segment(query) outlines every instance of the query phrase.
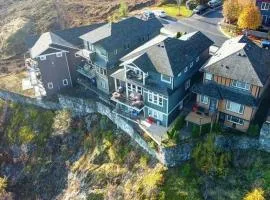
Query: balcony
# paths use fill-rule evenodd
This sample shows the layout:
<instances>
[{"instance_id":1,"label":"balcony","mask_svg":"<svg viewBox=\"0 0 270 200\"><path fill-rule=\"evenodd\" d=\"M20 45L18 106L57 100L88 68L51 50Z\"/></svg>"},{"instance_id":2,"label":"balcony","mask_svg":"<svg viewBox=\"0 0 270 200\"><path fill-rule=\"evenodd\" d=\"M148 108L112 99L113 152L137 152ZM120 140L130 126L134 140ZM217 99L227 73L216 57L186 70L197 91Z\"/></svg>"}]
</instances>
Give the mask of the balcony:
<instances>
[{"instance_id":1,"label":"balcony","mask_svg":"<svg viewBox=\"0 0 270 200\"><path fill-rule=\"evenodd\" d=\"M209 114L209 110L204 108L197 105L195 105L194 107L193 105L192 111L187 115L185 119L188 122L186 123L190 122L197 125L202 126L200 125L210 124L212 122L212 118Z\"/></svg>"},{"instance_id":2,"label":"balcony","mask_svg":"<svg viewBox=\"0 0 270 200\"><path fill-rule=\"evenodd\" d=\"M130 80L135 82L136 83L145 84L145 80L147 76L143 73L136 73L135 71L131 70L127 70L126 73L126 78Z\"/></svg>"},{"instance_id":3,"label":"balcony","mask_svg":"<svg viewBox=\"0 0 270 200\"><path fill-rule=\"evenodd\" d=\"M79 56L85 58L85 59L93 61L95 56L95 52L87 50L88 49L82 49L74 54L77 56Z\"/></svg>"},{"instance_id":4,"label":"balcony","mask_svg":"<svg viewBox=\"0 0 270 200\"><path fill-rule=\"evenodd\" d=\"M90 79L92 79L96 76L96 72L94 67L89 65L90 64L84 64L83 66L79 66L77 69L77 72L84 76L85 76Z\"/></svg>"},{"instance_id":5,"label":"balcony","mask_svg":"<svg viewBox=\"0 0 270 200\"><path fill-rule=\"evenodd\" d=\"M142 97L142 95L138 93L132 93L127 97L126 93L125 92L121 92L125 89L120 89L121 91L114 92L112 95L111 100L122 105L127 106L127 108L133 109L137 112L141 112L142 111L144 107L144 103Z\"/></svg>"}]
</instances>

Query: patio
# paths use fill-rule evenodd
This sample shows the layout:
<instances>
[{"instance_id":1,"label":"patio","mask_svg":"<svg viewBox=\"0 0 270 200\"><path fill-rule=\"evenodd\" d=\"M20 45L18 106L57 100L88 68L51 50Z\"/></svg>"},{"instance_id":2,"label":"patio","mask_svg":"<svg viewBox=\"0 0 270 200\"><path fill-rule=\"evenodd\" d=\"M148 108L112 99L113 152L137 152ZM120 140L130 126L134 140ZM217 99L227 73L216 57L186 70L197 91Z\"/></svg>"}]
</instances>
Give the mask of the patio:
<instances>
[{"instance_id":1,"label":"patio","mask_svg":"<svg viewBox=\"0 0 270 200\"><path fill-rule=\"evenodd\" d=\"M186 117L185 119L187 123L187 127L189 122L197 125L202 126L200 125L210 124L212 120L210 116L204 114L199 112L190 112Z\"/></svg>"}]
</instances>

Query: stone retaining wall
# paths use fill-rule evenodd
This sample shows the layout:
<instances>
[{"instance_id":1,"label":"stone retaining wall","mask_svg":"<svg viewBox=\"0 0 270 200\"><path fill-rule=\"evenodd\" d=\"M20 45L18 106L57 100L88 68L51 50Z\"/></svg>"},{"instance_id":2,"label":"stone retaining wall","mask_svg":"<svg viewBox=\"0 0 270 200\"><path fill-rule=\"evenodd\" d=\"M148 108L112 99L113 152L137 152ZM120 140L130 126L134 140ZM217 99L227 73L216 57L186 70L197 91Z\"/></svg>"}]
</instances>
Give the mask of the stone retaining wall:
<instances>
[{"instance_id":1,"label":"stone retaining wall","mask_svg":"<svg viewBox=\"0 0 270 200\"><path fill-rule=\"evenodd\" d=\"M0 98L22 104L27 104L37 106L46 109L56 110L63 109L68 109L73 112L81 114L94 113L99 113L106 116L122 130L126 133L139 145L147 152L151 155L158 159L163 164L170 167L179 165L185 161L190 159L191 154L192 150L193 144L189 143L186 143L169 148L160 147L159 151L152 149L144 139L140 135L134 125L130 123L112 111L114 109L105 103L99 102L89 99L85 99L74 97L59 95L59 103L55 102L45 101L35 99L23 96L22 95L3 90L0 90ZM226 136L217 136L216 141L216 145L222 148L235 149L259 149L270 152L270 125L265 123L262 129L261 135L259 139L250 138L246 137Z\"/></svg>"}]
</instances>

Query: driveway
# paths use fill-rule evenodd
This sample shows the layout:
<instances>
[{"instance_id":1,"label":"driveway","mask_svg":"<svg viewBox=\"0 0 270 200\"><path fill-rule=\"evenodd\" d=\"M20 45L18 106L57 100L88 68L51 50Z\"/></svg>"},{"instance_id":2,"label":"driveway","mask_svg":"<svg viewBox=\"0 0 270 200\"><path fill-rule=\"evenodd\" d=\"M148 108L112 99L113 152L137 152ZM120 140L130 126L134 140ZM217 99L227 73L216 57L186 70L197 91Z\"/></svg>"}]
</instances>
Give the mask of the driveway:
<instances>
[{"instance_id":1,"label":"driveway","mask_svg":"<svg viewBox=\"0 0 270 200\"><path fill-rule=\"evenodd\" d=\"M223 9L219 8L215 10L211 10L207 11L204 15L198 15L194 14L192 17L188 18L184 18L177 21L176 20L168 19L162 19L161 21L167 29L174 31L183 32L188 32L200 31L210 38L210 39L214 41L215 45L220 47L228 38L227 38L220 32L218 24L222 19L223 18L222 14L222 10Z\"/></svg>"}]
</instances>

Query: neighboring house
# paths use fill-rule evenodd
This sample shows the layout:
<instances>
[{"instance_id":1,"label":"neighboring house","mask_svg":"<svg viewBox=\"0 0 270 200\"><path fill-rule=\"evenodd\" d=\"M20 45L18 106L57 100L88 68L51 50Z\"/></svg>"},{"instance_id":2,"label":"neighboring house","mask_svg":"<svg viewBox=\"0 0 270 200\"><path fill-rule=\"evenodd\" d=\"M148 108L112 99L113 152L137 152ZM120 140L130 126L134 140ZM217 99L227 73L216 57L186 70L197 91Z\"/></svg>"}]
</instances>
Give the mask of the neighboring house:
<instances>
[{"instance_id":1,"label":"neighboring house","mask_svg":"<svg viewBox=\"0 0 270 200\"><path fill-rule=\"evenodd\" d=\"M186 117L186 121L200 125L210 123L216 120L225 126L234 128L244 132L248 130L250 124L260 104L261 99L266 89L269 85L270 67L270 55L269 51L263 49L254 44L245 36L239 36L225 42L222 46L201 70L204 74L203 79L203 83L197 84L192 88L192 91L197 94L197 105L193 107L193 111Z\"/></svg>"},{"instance_id":2,"label":"neighboring house","mask_svg":"<svg viewBox=\"0 0 270 200\"><path fill-rule=\"evenodd\" d=\"M39 85L36 87L44 92L40 92L43 96L47 95L51 95L56 93L60 90L64 88L72 87L77 78L76 66L81 62L81 58L75 57L75 54L79 49L82 45L82 41L78 38L80 35L90 31L100 26L101 24L94 25L81 27L52 32L47 32L39 36L31 36L26 39L26 44L29 48L30 58L26 58L26 64L29 70L36 72L35 82Z\"/></svg>"},{"instance_id":3,"label":"neighboring house","mask_svg":"<svg viewBox=\"0 0 270 200\"><path fill-rule=\"evenodd\" d=\"M122 20L116 23L108 23L79 37L84 41L84 48L77 52L76 55L85 58L85 63L78 67L78 71L81 75L78 81L90 87L94 86L108 95L112 91L113 85L113 81L110 75L116 70L119 65L119 59L141 45L159 34L162 27L163 27L160 21L154 17L147 19L143 19L135 17L131 17Z\"/></svg>"},{"instance_id":4,"label":"neighboring house","mask_svg":"<svg viewBox=\"0 0 270 200\"><path fill-rule=\"evenodd\" d=\"M266 26L270 26L270 0L257 0L256 3L256 4L259 8L262 16L262 24Z\"/></svg>"},{"instance_id":5,"label":"neighboring house","mask_svg":"<svg viewBox=\"0 0 270 200\"><path fill-rule=\"evenodd\" d=\"M194 32L183 36L179 38L173 38L163 35L159 35L143 45L139 47L121 59L123 66L111 75L114 79L114 91L111 100L116 102L116 112L121 115L137 121L141 119L148 121L167 127L177 116L184 103L185 98L188 96L190 88L196 79L196 75L201 67L209 58L209 47L214 43L200 32Z\"/></svg>"}]
</instances>

